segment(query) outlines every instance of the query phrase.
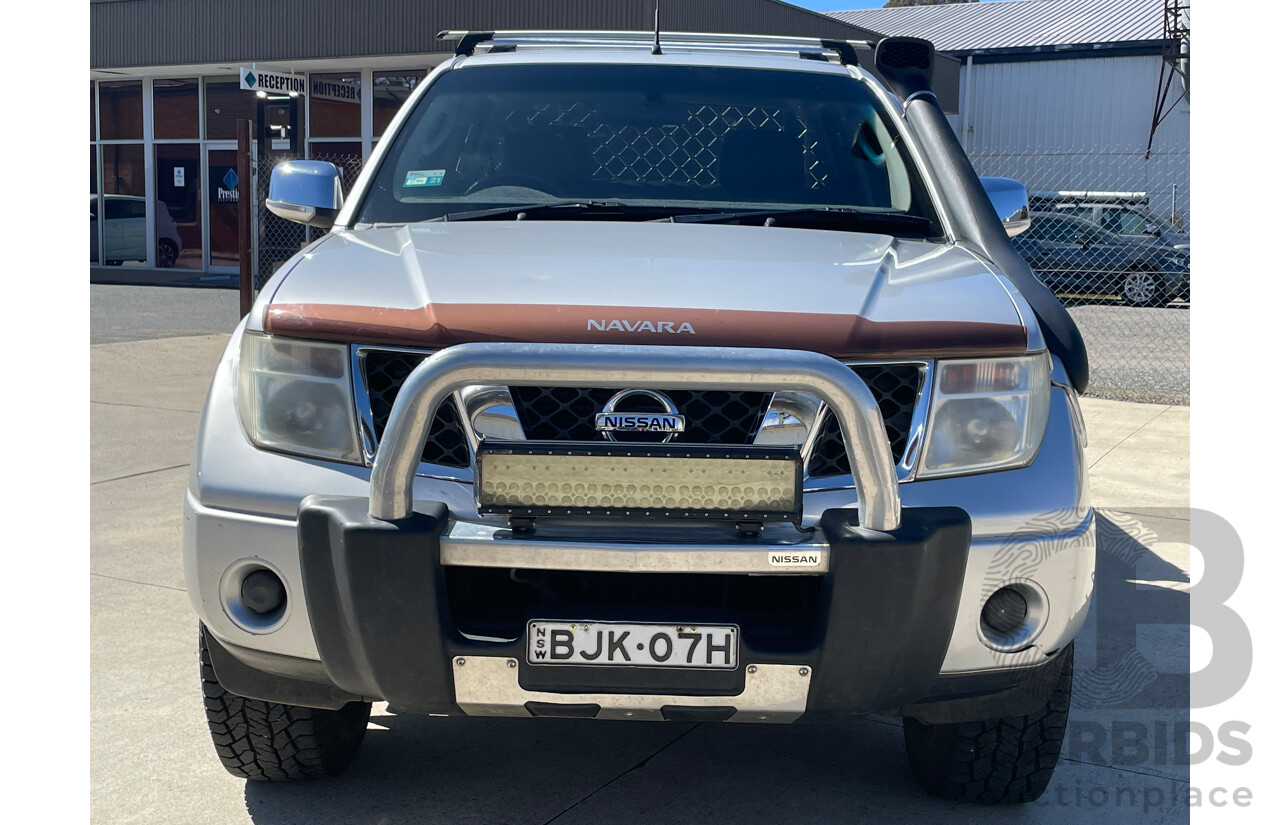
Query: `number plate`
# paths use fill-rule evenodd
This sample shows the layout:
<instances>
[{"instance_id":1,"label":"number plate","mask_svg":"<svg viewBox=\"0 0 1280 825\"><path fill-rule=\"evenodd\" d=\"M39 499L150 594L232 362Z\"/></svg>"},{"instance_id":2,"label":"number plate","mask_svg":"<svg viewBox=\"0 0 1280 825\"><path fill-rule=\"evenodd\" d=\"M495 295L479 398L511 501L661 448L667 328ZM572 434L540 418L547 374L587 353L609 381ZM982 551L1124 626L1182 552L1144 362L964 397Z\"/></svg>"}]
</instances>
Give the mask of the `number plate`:
<instances>
[{"instance_id":1,"label":"number plate","mask_svg":"<svg viewBox=\"0 0 1280 825\"><path fill-rule=\"evenodd\" d=\"M733 669L737 667L739 629L734 626L716 626L539 621L528 624L527 662L536 665L596 665Z\"/></svg>"}]
</instances>

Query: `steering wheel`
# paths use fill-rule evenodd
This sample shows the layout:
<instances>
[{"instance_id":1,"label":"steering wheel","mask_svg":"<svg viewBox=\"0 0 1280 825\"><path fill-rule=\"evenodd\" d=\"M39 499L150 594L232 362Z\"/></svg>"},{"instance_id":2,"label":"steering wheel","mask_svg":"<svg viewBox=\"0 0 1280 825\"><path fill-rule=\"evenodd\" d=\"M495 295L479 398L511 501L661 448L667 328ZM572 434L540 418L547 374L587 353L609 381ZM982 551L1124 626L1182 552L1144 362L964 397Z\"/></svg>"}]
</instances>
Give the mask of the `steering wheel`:
<instances>
[{"instance_id":1,"label":"steering wheel","mask_svg":"<svg viewBox=\"0 0 1280 825\"><path fill-rule=\"evenodd\" d=\"M464 193L468 195L480 190L503 185L524 187L550 194L554 194L553 187L545 181L534 176L517 173L496 172L483 177L470 186Z\"/></svg>"}]
</instances>

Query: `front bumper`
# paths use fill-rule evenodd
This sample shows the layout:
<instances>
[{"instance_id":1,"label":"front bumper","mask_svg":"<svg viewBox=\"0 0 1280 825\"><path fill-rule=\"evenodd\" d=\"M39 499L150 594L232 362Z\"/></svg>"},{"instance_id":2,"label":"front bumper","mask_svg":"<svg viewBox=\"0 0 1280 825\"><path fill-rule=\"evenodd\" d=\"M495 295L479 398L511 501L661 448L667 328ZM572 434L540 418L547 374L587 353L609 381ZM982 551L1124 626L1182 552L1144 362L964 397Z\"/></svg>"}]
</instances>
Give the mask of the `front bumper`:
<instances>
[{"instance_id":1,"label":"front bumper","mask_svg":"<svg viewBox=\"0 0 1280 825\"><path fill-rule=\"evenodd\" d=\"M448 511L440 504L421 505L410 518L393 523L369 517L365 498L310 497L302 503L298 525L303 577L319 654L334 684L350 694L382 698L400 708L423 713L477 712L528 716L530 703L545 703L552 693L566 706L600 705L600 701L584 701L571 686L593 684L599 693L663 696L670 705L634 701L626 710L654 712L670 706L677 715L714 699L714 707L733 708L733 715L786 722L803 712L872 712L923 699L942 667L959 601L970 533L969 517L955 507L906 510L901 527L880 534L858 529L856 511L834 510L824 515L820 528L832 547L831 563L822 585L823 622L811 647L781 651L757 648L744 627L739 667L733 671L662 670L656 683L632 669L531 665L524 660L525 638L502 642L467 639L453 623L441 573L440 540L448 524ZM777 681L777 666L797 677L763 689L757 683ZM470 674L499 660L498 678ZM706 625L730 617L705 614L699 621ZM541 676L552 680L540 691ZM683 697L704 696L694 704ZM584 619L570 614L550 618Z\"/></svg>"},{"instance_id":2,"label":"front bumper","mask_svg":"<svg viewBox=\"0 0 1280 825\"><path fill-rule=\"evenodd\" d=\"M780 524L757 539L607 540L540 529L532 538L495 528L476 517L469 485L421 476L410 479L416 511L408 520L369 519L370 471L265 453L245 442L231 403L230 364L223 360L206 403L186 505L184 552L189 594L216 642L215 667L229 689L259 698L329 707L359 697L388 700L405 709L433 713L594 715L633 718L717 718L775 720L926 706L933 699L1008 691L1051 662L1082 626L1092 590L1094 531L1082 454L1065 389L1054 387L1048 433L1035 463L1020 470L902 484L902 525L873 536L856 528L858 493L846 488L805 493L804 526L816 528L810 536ZM769 549L781 547L813 554L820 564L786 574L811 578L822 591L812 642L777 650L743 637L742 666L730 676L688 672L638 676L625 669L556 667L554 679L523 661L523 638L489 642L460 633L445 592L448 570L605 570L660 575L684 571L743 578L783 572L766 568ZM1029 583L1044 594L1049 607L1032 646L1017 652L999 652L983 642L978 619L983 602L996 588L1015 581ZM227 579L248 562L274 570L286 584L288 607L269 627L248 626L226 605ZM673 614L634 620L713 623L733 617ZM568 612L551 618L602 620L609 617Z\"/></svg>"}]
</instances>

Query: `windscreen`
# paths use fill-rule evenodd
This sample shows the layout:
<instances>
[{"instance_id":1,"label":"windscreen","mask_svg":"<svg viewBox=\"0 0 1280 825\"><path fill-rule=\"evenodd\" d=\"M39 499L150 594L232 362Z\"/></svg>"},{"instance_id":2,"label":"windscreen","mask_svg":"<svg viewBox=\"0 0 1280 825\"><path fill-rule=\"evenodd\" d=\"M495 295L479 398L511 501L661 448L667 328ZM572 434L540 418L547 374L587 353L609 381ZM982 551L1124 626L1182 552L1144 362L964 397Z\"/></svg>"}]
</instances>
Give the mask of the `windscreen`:
<instances>
[{"instance_id":1,"label":"windscreen","mask_svg":"<svg viewBox=\"0 0 1280 825\"><path fill-rule=\"evenodd\" d=\"M443 74L418 102L380 165L355 218L358 223L407 223L485 208L583 201L612 201L630 205L717 208L841 208L918 217L936 229L936 215L901 139L867 86L847 76L803 71L663 65L535 65L472 66Z\"/></svg>"}]
</instances>

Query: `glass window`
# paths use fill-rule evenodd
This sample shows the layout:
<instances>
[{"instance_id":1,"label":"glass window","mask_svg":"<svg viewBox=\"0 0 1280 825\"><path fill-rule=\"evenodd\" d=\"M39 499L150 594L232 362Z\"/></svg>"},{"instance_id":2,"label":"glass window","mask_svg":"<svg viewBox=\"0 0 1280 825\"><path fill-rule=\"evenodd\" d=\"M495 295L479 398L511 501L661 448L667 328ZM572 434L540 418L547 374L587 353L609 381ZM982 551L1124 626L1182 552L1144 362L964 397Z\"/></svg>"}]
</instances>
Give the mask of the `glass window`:
<instances>
[{"instance_id":1,"label":"glass window","mask_svg":"<svg viewBox=\"0 0 1280 825\"><path fill-rule=\"evenodd\" d=\"M1052 218L1040 218L1032 221L1032 225L1028 233L1028 237L1033 240L1040 240L1054 242L1071 242L1077 237L1080 231L1080 225L1064 220Z\"/></svg>"},{"instance_id":2,"label":"glass window","mask_svg":"<svg viewBox=\"0 0 1280 825\"><path fill-rule=\"evenodd\" d=\"M143 136L142 91L142 80L124 81L101 82L99 88L101 128L101 136L103 140L141 140Z\"/></svg>"},{"instance_id":3,"label":"glass window","mask_svg":"<svg viewBox=\"0 0 1280 825\"><path fill-rule=\"evenodd\" d=\"M620 200L638 216L671 215L681 211L754 209L792 212L783 221L883 227L894 234L935 237L941 230L919 174L869 87L847 76L771 70L667 65L598 66L585 73L581 66L529 64L446 73L418 104L386 155L357 219L363 222L419 221L455 212L581 200Z\"/></svg>"},{"instance_id":4,"label":"glass window","mask_svg":"<svg viewBox=\"0 0 1280 825\"><path fill-rule=\"evenodd\" d=\"M217 267L238 267L240 259L240 245L238 215L239 198L238 189L230 184L239 180L230 176L237 171L238 158L236 150L210 150L208 154L209 190L207 197L208 207L210 250L210 265Z\"/></svg>"},{"instance_id":5,"label":"glass window","mask_svg":"<svg viewBox=\"0 0 1280 825\"><path fill-rule=\"evenodd\" d=\"M308 100L310 123L309 136L314 137L342 137L359 138L361 134L360 78L358 73L337 73L333 74L309 74Z\"/></svg>"},{"instance_id":6,"label":"glass window","mask_svg":"<svg viewBox=\"0 0 1280 825\"><path fill-rule=\"evenodd\" d=\"M142 144L124 144L102 146L103 160L103 187L105 193L140 196L145 196L144 163L144 152Z\"/></svg>"},{"instance_id":7,"label":"glass window","mask_svg":"<svg viewBox=\"0 0 1280 825\"><path fill-rule=\"evenodd\" d=\"M156 202L156 265L161 268L174 267L198 269L203 267L200 200L201 190L200 158L199 143L186 144L160 144L155 146Z\"/></svg>"},{"instance_id":8,"label":"glass window","mask_svg":"<svg viewBox=\"0 0 1280 825\"><path fill-rule=\"evenodd\" d=\"M91 111L91 130L90 141L97 140L97 111L96 92L92 81L90 85Z\"/></svg>"},{"instance_id":9,"label":"glass window","mask_svg":"<svg viewBox=\"0 0 1280 825\"><path fill-rule=\"evenodd\" d=\"M1145 233L1149 222L1143 215L1123 209L1107 209L1102 212L1101 226L1104 230L1124 235L1141 235Z\"/></svg>"},{"instance_id":10,"label":"glass window","mask_svg":"<svg viewBox=\"0 0 1280 825\"><path fill-rule=\"evenodd\" d=\"M103 193L100 197L104 203L101 229L105 261L108 266L128 265L144 266L147 258L146 239L145 174L143 144L102 145Z\"/></svg>"},{"instance_id":11,"label":"glass window","mask_svg":"<svg viewBox=\"0 0 1280 825\"><path fill-rule=\"evenodd\" d=\"M412 91L425 76L426 70L411 70L402 72L379 73L373 75L374 96L373 133L374 138L381 136Z\"/></svg>"},{"instance_id":12,"label":"glass window","mask_svg":"<svg viewBox=\"0 0 1280 825\"><path fill-rule=\"evenodd\" d=\"M178 79L157 79L153 81L153 99L154 137L158 139L173 139L178 138L199 139L199 87L196 78Z\"/></svg>"},{"instance_id":13,"label":"glass window","mask_svg":"<svg viewBox=\"0 0 1280 825\"><path fill-rule=\"evenodd\" d=\"M240 89L238 78L228 81L206 82L205 90L206 128L206 138L212 140L236 140L236 124L238 119L256 120L256 98L253 92Z\"/></svg>"},{"instance_id":14,"label":"glass window","mask_svg":"<svg viewBox=\"0 0 1280 825\"><path fill-rule=\"evenodd\" d=\"M90 210L91 218L90 241L90 263L97 263L99 258L98 220L97 175L97 146L90 146L90 153L91 157L90 164Z\"/></svg>"},{"instance_id":15,"label":"glass window","mask_svg":"<svg viewBox=\"0 0 1280 825\"><path fill-rule=\"evenodd\" d=\"M105 218L108 220L117 220L129 217L129 206L128 202L119 198L112 198L108 197L106 201L105 208Z\"/></svg>"},{"instance_id":16,"label":"glass window","mask_svg":"<svg viewBox=\"0 0 1280 825\"><path fill-rule=\"evenodd\" d=\"M269 137L272 143L272 151L285 151L290 150L294 147L297 136L294 131L293 116L297 104L294 100L272 101L269 97L262 108L264 121L267 125Z\"/></svg>"}]
</instances>

